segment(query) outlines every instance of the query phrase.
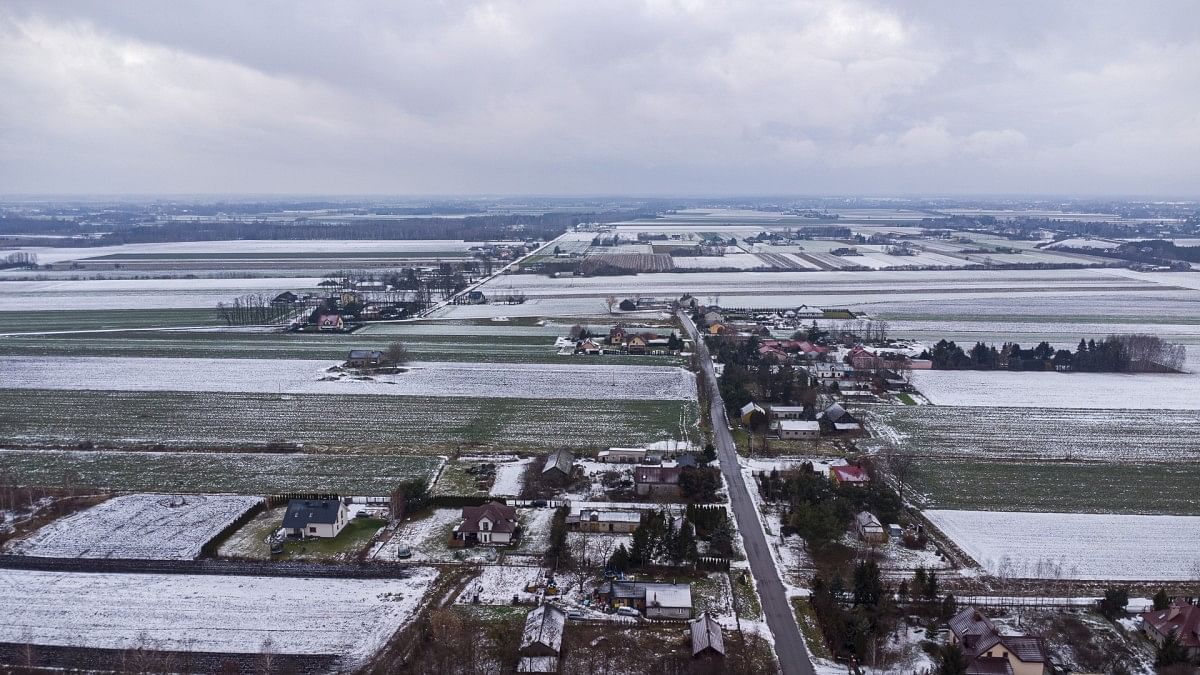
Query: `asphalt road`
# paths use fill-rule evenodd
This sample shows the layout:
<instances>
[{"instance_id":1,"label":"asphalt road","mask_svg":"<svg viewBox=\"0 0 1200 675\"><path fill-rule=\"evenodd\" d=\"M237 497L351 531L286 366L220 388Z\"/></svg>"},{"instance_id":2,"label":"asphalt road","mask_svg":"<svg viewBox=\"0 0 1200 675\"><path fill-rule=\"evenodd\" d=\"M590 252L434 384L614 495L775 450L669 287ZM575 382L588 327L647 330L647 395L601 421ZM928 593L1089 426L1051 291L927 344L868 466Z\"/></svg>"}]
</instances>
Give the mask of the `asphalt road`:
<instances>
[{"instance_id":1,"label":"asphalt road","mask_svg":"<svg viewBox=\"0 0 1200 675\"><path fill-rule=\"evenodd\" d=\"M775 650L782 672L787 675L816 675L770 551L754 502L749 493L742 476L734 442L730 433L724 404L720 396L715 373L709 353L695 326L684 312L680 312L679 316L695 343L695 350L706 373L710 392L713 440L728 490L731 504L743 541L743 545L757 588L766 621L775 639Z\"/></svg>"}]
</instances>

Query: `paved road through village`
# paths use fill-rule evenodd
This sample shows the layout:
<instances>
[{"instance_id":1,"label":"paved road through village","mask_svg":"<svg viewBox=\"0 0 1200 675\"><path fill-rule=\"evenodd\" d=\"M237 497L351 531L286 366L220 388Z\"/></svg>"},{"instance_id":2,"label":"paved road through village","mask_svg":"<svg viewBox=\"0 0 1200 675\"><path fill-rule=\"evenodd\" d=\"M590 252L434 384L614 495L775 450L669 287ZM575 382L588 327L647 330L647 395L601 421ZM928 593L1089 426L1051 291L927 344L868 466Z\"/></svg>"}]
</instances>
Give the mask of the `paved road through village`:
<instances>
[{"instance_id":1,"label":"paved road through village","mask_svg":"<svg viewBox=\"0 0 1200 675\"><path fill-rule=\"evenodd\" d=\"M694 324L684 312L679 312L682 323L695 342L695 351L701 366L706 371L710 394L713 440L728 490L731 504L743 541L743 545L757 588L765 618L775 640L775 650L784 675L816 675L771 554L754 502L749 493L742 476L734 442L730 433L724 405L717 386L717 380L709 353Z\"/></svg>"}]
</instances>

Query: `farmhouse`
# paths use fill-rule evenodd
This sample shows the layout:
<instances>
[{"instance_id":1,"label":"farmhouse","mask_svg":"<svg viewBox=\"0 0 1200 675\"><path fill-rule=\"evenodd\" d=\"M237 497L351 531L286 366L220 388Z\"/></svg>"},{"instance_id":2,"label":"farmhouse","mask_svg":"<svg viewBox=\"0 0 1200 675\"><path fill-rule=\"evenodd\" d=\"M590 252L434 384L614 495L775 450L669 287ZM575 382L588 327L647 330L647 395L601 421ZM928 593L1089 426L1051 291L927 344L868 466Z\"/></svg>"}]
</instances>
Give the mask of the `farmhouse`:
<instances>
[{"instance_id":1,"label":"farmhouse","mask_svg":"<svg viewBox=\"0 0 1200 675\"><path fill-rule=\"evenodd\" d=\"M676 497L680 495L679 481L682 469L678 467L645 466L637 466L634 471L635 493L640 496L653 496Z\"/></svg>"},{"instance_id":2,"label":"farmhouse","mask_svg":"<svg viewBox=\"0 0 1200 675\"><path fill-rule=\"evenodd\" d=\"M1029 636L1001 635L989 619L973 608L967 607L948 621L951 632L951 643L960 645L968 664L967 675L986 675L994 673L1011 673L1015 675L1045 675L1050 672L1046 651L1041 638Z\"/></svg>"},{"instance_id":3,"label":"farmhouse","mask_svg":"<svg viewBox=\"0 0 1200 675\"><path fill-rule=\"evenodd\" d=\"M690 584L609 581L603 583L597 590L597 595L600 600L611 607L627 606L636 608L649 618L687 619L691 617L692 605Z\"/></svg>"},{"instance_id":4,"label":"farmhouse","mask_svg":"<svg viewBox=\"0 0 1200 675\"><path fill-rule=\"evenodd\" d=\"M776 422L774 426L780 439L789 440L815 440L819 438L820 434L820 423L816 421L804 421L792 419L784 419Z\"/></svg>"},{"instance_id":5,"label":"farmhouse","mask_svg":"<svg viewBox=\"0 0 1200 675\"><path fill-rule=\"evenodd\" d=\"M292 499L288 503L283 522L283 527L287 536L329 538L336 537L346 525L348 518L346 506L340 499L322 499L318 500Z\"/></svg>"},{"instance_id":6,"label":"farmhouse","mask_svg":"<svg viewBox=\"0 0 1200 675\"><path fill-rule=\"evenodd\" d=\"M541 473L543 477L561 481L569 480L572 474L574 467L574 455L569 451L564 449L560 449L548 455Z\"/></svg>"},{"instance_id":7,"label":"farmhouse","mask_svg":"<svg viewBox=\"0 0 1200 675\"><path fill-rule=\"evenodd\" d=\"M322 331L340 331L344 329L344 323L342 317L337 314L325 314L319 316L317 321L318 329Z\"/></svg>"},{"instance_id":8,"label":"farmhouse","mask_svg":"<svg viewBox=\"0 0 1200 675\"><path fill-rule=\"evenodd\" d=\"M877 544L886 542L887 536L884 528L881 523L875 515L866 511L857 514L855 518L855 528L857 536L863 541L870 544Z\"/></svg>"},{"instance_id":9,"label":"farmhouse","mask_svg":"<svg viewBox=\"0 0 1200 675\"><path fill-rule=\"evenodd\" d=\"M597 455L597 461L607 463L635 463L644 461L647 458L648 450L644 448L609 448L608 450L600 451Z\"/></svg>"},{"instance_id":10,"label":"farmhouse","mask_svg":"<svg viewBox=\"0 0 1200 675\"><path fill-rule=\"evenodd\" d=\"M383 359L383 352L376 350L368 350L356 349L350 351L346 362L347 366L353 368L366 368L379 366Z\"/></svg>"},{"instance_id":11,"label":"farmhouse","mask_svg":"<svg viewBox=\"0 0 1200 675\"><path fill-rule=\"evenodd\" d=\"M690 624L690 631L692 654L693 658L721 658L725 657L722 628L709 613L705 612Z\"/></svg>"},{"instance_id":12,"label":"farmhouse","mask_svg":"<svg viewBox=\"0 0 1200 675\"><path fill-rule=\"evenodd\" d=\"M640 525L641 515L637 512L629 511L584 509L576 513L569 514L565 521L568 529L577 531L603 533L631 533Z\"/></svg>"},{"instance_id":13,"label":"farmhouse","mask_svg":"<svg viewBox=\"0 0 1200 675\"><path fill-rule=\"evenodd\" d=\"M290 291L284 291L276 296L271 302L272 305L286 305L293 304L299 301L299 297L294 293Z\"/></svg>"},{"instance_id":14,"label":"farmhouse","mask_svg":"<svg viewBox=\"0 0 1200 675\"><path fill-rule=\"evenodd\" d=\"M835 433L854 431L860 430L861 426L857 419L845 410L840 404L834 403L816 416L826 430Z\"/></svg>"},{"instance_id":15,"label":"farmhouse","mask_svg":"<svg viewBox=\"0 0 1200 675\"><path fill-rule=\"evenodd\" d=\"M841 465L837 466L831 466L829 470L830 480L837 486L847 485L854 487L865 487L870 484L870 479L865 470L858 466L850 465Z\"/></svg>"},{"instance_id":16,"label":"farmhouse","mask_svg":"<svg viewBox=\"0 0 1200 675\"><path fill-rule=\"evenodd\" d=\"M1149 639L1157 645L1161 645L1167 636L1172 634L1191 659L1200 658L1200 607L1177 598L1168 608L1146 612L1140 615L1142 629Z\"/></svg>"},{"instance_id":17,"label":"farmhouse","mask_svg":"<svg viewBox=\"0 0 1200 675\"><path fill-rule=\"evenodd\" d=\"M471 506L463 507L462 522L453 530L454 539L470 543L489 544L507 544L514 541L518 526L515 508L493 500L479 507Z\"/></svg>"},{"instance_id":18,"label":"farmhouse","mask_svg":"<svg viewBox=\"0 0 1200 675\"><path fill-rule=\"evenodd\" d=\"M524 673L556 673L559 669L559 658L561 654L562 640L567 616L563 610L551 605L541 604L527 614L518 654L519 658L517 672Z\"/></svg>"}]
</instances>

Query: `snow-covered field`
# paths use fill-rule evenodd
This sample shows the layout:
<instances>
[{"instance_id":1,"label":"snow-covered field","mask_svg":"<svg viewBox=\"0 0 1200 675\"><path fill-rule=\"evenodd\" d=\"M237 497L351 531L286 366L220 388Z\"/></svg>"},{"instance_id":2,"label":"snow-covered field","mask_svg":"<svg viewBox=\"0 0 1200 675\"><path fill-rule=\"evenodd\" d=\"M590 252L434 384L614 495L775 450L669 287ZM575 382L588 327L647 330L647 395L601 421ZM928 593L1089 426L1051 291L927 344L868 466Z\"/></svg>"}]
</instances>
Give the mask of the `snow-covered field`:
<instances>
[{"instance_id":1,"label":"snow-covered field","mask_svg":"<svg viewBox=\"0 0 1200 675\"><path fill-rule=\"evenodd\" d=\"M1200 410L1200 398L1197 394L1200 379L1190 374L1139 374L924 370L913 372L913 385L935 405L1094 409L1145 409Z\"/></svg>"},{"instance_id":2,"label":"snow-covered field","mask_svg":"<svg viewBox=\"0 0 1200 675\"><path fill-rule=\"evenodd\" d=\"M1112 580L1175 581L1200 579L1200 517L1176 516L929 510L923 514L986 570L997 576L1021 578Z\"/></svg>"},{"instance_id":3,"label":"snow-covered field","mask_svg":"<svg viewBox=\"0 0 1200 675\"><path fill-rule=\"evenodd\" d=\"M68 390L234 392L292 394L348 394L542 399L669 400L693 400L696 396L695 378L682 368L658 366L499 364L456 362L421 362L408 365L408 372L360 379L344 374L339 377L325 372L335 361L284 359L227 359L107 357L7 357L0 360L5 377L0 388Z\"/></svg>"},{"instance_id":4,"label":"snow-covered field","mask_svg":"<svg viewBox=\"0 0 1200 675\"><path fill-rule=\"evenodd\" d=\"M480 242L468 242L460 240L237 240L233 241L207 241L131 244L97 247L27 247L19 249L37 254L40 265L112 255L168 254L174 256L193 254L236 253L240 254L305 253L335 254L339 253L448 252L465 252L472 246L480 245Z\"/></svg>"},{"instance_id":5,"label":"snow-covered field","mask_svg":"<svg viewBox=\"0 0 1200 675\"><path fill-rule=\"evenodd\" d=\"M44 557L71 558L196 559L204 545L240 516L263 500L256 496L135 494L116 497L86 510L52 522L10 546L9 553Z\"/></svg>"},{"instance_id":6,"label":"snow-covered field","mask_svg":"<svg viewBox=\"0 0 1200 675\"><path fill-rule=\"evenodd\" d=\"M0 284L0 311L100 310L105 309L154 309L215 308L218 302L230 303L237 296L248 294L273 295L284 290L300 291L315 290L321 279L317 277L282 277L274 278L117 279L40 281L7 281Z\"/></svg>"},{"instance_id":7,"label":"snow-covered field","mask_svg":"<svg viewBox=\"0 0 1200 675\"><path fill-rule=\"evenodd\" d=\"M377 651L393 633L413 618L437 573L431 568L412 568L410 578L390 580L319 579L270 577L65 573L7 570L0 575L5 590L0 595L0 642L119 649L147 648L196 652L259 653L268 638L275 654L322 654L342 657L344 670L352 670Z\"/></svg>"}]
</instances>

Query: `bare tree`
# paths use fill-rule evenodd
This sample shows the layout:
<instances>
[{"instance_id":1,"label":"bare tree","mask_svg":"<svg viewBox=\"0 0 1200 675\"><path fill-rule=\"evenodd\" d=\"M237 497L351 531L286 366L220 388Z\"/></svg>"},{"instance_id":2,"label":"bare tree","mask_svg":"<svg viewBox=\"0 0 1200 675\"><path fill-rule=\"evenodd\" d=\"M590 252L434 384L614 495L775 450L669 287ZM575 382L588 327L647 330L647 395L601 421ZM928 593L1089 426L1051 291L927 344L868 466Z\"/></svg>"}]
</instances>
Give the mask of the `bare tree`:
<instances>
[{"instance_id":1,"label":"bare tree","mask_svg":"<svg viewBox=\"0 0 1200 675\"><path fill-rule=\"evenodd\" d=\"M882 454L884 470L895 479L900 500L903 504L903 491L905 483L915 476L917 472L916 456L911 453L903 453L892 447L888 447Z\"/></svg>"},{"instance_id":2,"label":"bare tree","mask_svg":"<svg viewBox=\"0 0 1200 675\"><path fill-rule=\"evenodd\" d=\"M613 313L613 309L619 302L617 298L612 295L610 295L604 298L604 303L607 309L608 313Z\"/></svg>"},{"instance_id":3,"label":"bare tree","mask_svg":"<svg viewBox=\"0 0 1200 675\"><path fill-rule=\"evenodd\" d=\"M388 345L384 351L383 358L386 363L393 366L402 366L407 364L409 360L409 354L405 345L399 341L393 341Z\"/></svg>"}]
</instances>

